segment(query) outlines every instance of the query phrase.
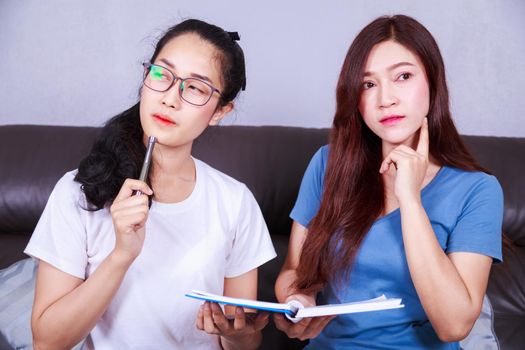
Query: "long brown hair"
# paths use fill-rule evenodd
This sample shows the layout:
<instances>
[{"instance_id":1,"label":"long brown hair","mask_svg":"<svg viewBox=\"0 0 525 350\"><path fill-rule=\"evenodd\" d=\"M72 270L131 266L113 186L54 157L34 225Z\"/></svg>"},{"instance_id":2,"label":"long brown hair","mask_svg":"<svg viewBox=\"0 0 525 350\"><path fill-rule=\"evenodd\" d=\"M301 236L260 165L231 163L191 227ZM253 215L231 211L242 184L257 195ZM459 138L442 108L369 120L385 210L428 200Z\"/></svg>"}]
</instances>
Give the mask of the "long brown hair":
<instances>
[{"instance_id":1,"label":"long brown hair","mask_svg":"<svg viewBox=\"0 0 525 350\"><path fill-rule=\"evenodd\" d=\"M443 60L436 42L426 28L414 19L403 15L378 18L366 26L357 36L348 50L338 81L336 93L337 106L330 135L329 154L320 209L309 225L309 230L303 246L294 287L304 293L317 292L336 277L336 273L350 270L359 247L373 223L382 213L385 207L383 178L378 171L382 160L381 139L366 126L358 109L365 66L371 49L377 44L390 40L397 42L418 56L425 69L430 91L430 100L428 118L430 155L440 164L471 171L485 170L478 166L462 141L451 118Z\"/></svg>"}]
</instances>

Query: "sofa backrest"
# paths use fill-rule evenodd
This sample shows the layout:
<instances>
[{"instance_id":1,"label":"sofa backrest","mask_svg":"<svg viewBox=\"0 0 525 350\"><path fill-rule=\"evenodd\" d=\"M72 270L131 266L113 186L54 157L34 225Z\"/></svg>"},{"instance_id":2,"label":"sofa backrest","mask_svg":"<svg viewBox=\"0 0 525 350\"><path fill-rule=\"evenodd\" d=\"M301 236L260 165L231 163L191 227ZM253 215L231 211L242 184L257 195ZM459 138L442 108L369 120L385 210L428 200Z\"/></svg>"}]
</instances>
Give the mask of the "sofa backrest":
<instances>
[{"instance_id":1,"label":"sofa backrest","mask_svg":"<svg viewBox=\"0 0 525 350\"><path fill-rule=\"evenodd\" d=\"M0 268L6 267L11 263L24 257L22 252L42 212L53 187L60 177L67 171L76 168L80 159L88 152L95 136L101 129L86 127L39 126L34 125L9 125L0 127Z\"/></svg>"}]
</instances>

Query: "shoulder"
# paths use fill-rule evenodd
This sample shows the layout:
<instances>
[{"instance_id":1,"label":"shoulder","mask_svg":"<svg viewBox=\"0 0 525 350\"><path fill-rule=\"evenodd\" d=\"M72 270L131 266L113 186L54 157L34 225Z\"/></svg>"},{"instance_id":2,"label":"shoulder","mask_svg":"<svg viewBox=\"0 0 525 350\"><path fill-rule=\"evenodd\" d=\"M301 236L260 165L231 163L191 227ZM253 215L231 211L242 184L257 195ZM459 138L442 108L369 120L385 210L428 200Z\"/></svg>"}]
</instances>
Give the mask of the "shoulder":
<instances>
[{"instance_id":1,"label":"shoulder","mask_svg":"<svg viewBox=\"0 0 525 350\"><path fill-rule=\"evenodd\" d=\"M55 207L59 207L64 209L69 208L76 210L83 208L88 208L89 206L84 193L82 189L82 185L74 180L77 173L77 168L64 174L56 183L48 199L48 205Z\"/></svg>"},{"instance_id":2,"label":"shoulder","mask_svg":"<svg viewBox=\"0 0 525 350\"><path fill-rule=\"evenodd\" d=\"M328 159L329 153L329 145L327 144L325 145L320 147L317 151L312 158L312 160L316 159L315 160L325 165Z\"/></svg>"},{"instance_id":3,"label":"shoulder","mask_svg":"<svg viewBox=\"0 0 525 350\"><path fill-rule=\"evenodd\" d=\"M52 195L57 196L63 199L68 198L73 198L78 199L84 197L81 184L75 181L75 177L78 171L77 169L70 171L65 173L58 181L55 186L53 190Z\"/></svg>"},{"instance_id":4,"label":"shoulder","mask_svg":"<svg viewBox=\"0 0 525 350\"><path fill-rule=\"evenodd\" d=\"M430 190L428 194L434 202L443 204L444 200L452 207L462 208L465 209L473 205L481 205L484 203L492 203L493 206L503 206L503 192L500 184L495 176L479 171L469 171L445 166L441 169L436 178L436 183L432 186L435 190Z\"/></svg>"},{"instance_id":5,"label":"shoulder","mask_svg":"<svg viewBox=\"0 0 525 350\"><path fill-rule=\"evenodd\" d=\"M307 172L312 172L320 174L324 172L326 168L328 160L329 152L329 145L325 145L321 147L320 147L312 157L308 166Z\"/></svg>"},{"instance_id":6,"label":"shoulder","mask_svg":"<svg viewBox=\"0 0 525 350\"><path fill-rule=\"evenodd\" d=\"M441 170L444 172L443 176L442 183L446 182L451 186L461 189L465 192L470 192L489 191L497 193L502 192L501 186L495 176L479 171L468 171L451 167L445 167Z\"/></svg>"},{"instance_id":7,"label":"shoulder","mask_svg":"<svg viewBox=\"0 0 525 350\"><path fill-rule=\"evenodd\" d=\"M217 191L231 195L236 196L241 196L245 191L249 191L245 184L222 172L216 169L204 162L198 159L194 158L195 164L197 168L197 176L203 176L201 180L205 182L208 191Z\"/></svg>"}]
</instances>

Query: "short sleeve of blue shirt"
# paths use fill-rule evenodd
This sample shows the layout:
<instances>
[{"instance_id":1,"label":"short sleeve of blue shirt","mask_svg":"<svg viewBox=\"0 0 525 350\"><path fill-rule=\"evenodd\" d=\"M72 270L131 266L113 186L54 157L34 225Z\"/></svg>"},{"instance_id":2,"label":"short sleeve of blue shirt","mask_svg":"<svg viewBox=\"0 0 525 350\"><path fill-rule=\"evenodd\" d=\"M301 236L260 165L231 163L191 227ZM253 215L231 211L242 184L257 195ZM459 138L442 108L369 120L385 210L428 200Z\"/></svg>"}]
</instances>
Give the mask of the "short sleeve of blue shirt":
<instances>
[{"instance_id":1,"label":"short sleeve of blue shirt","mask_svg":"<svg viewBox=\"0 0 525 350\"><path fill-rule=\"evenodd\" d=\"M501 235L502 229L501 225L503 218L503 193L500 184L494 176L484 175L470 190L465 196L461 212L449 238L446 253L459 252L471 252L483 254L494 258L494 261L501 261L502 257L501 246Z\"/></svg>"},{"instance_id":2,"label":"short sleeve of blue shirt","mask_svg":"<svg viewBox=\"0 0 525 350\"><path fill-rule=\"evenodd\" d=\"M320 148L313 156L304 174L297 199L294 207L291 212L290 217L305 227L308 227L310 222L317 213L320 206L322 195L326 165L328 158L328 144Z\"/></svg>"}]
</instances>

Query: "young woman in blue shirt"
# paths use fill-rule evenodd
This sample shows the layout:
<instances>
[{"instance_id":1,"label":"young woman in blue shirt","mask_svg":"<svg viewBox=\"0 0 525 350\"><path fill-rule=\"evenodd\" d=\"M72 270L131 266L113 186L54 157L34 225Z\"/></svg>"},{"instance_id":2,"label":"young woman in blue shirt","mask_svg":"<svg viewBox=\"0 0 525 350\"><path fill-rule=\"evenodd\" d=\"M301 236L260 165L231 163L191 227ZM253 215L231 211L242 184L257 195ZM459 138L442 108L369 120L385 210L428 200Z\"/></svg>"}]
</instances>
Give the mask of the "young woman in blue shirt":
<instances>
[{"instance_id":1,"label":"young woman in blue shirt","mask_svg":"<svg viewBox=\"0 0 525 350\"><path fill-rule=\"evenodd\" d=\"M501 260L501 228L503 209L502 190L497 180L478 165L464 145L451 119L444 64L437 44L426 28L410 17L398 15L375 19L360 32L350 47L343 64L336 91L337 105L329 142L314 155L305 173L296 204L291 213L293 224L287 258L276 283L276 294L280 302L298 300L306 306L328 303L344 303L381 296L402 298L405 307L400 309L304 319L294 325L279 315L275 316L276 326L292 337L310 340L309 349L458 349L460 340L468 334L480 312L492 262Z\"/></svg>"}]
</instances>

